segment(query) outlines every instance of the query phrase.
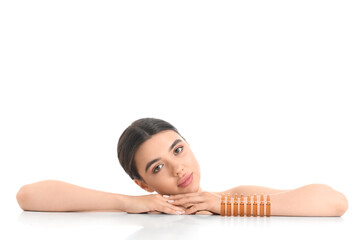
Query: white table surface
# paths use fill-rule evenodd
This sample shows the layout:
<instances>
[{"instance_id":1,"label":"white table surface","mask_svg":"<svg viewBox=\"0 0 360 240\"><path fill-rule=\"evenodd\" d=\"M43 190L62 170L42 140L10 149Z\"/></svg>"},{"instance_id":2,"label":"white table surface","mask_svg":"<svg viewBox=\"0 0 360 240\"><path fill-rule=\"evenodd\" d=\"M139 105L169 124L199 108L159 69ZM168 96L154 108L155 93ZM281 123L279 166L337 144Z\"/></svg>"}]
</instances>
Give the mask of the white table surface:
<instances>
[{"instance_id":1,"label":"white table surface","mask_svg":"<svg viewBox=\"0 0 360 240\"><path fill-rule=\"evenodd\" d=\"M245 237L249 239L266 239L266 237L280 239L343 239L360 239L358 231L359 222L354 215L345 215L341 217L277 217L273 216L268 218L252 217L228 217L201 215L188 215L184 216L170 215L131 214L115 212L75 212L63 213L41 212L21 212L6 223L5 233L13 239L119 239L196 239L229 237L239 239Z\"/></svg>"}]
</instances>

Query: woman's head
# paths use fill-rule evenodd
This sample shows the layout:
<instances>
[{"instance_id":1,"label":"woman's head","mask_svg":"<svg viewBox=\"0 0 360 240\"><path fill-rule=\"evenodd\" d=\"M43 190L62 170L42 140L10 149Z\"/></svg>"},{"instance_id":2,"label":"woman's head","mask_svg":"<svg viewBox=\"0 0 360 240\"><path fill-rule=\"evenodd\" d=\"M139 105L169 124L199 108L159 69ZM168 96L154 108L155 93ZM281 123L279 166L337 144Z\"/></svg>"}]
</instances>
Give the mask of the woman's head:
<instances>
[{"instance_id":1,"label":"woman's head","mask_svg":"<svg viewBox=\"0 0 360 240\"><path fill-rule=\"evenodd\" d=\"M200 171L198 163L188 144L175 127L163 120L152 118L143 118L133 122L122 134L119 140L117 148L119 162L125 171L140 187L149 192L155 191L161 194L174 194L200 191ZM192 182L186 186L178 184L187 178L192 175ZM190 182L188 180L185 185Z\"/></svg>"}]
</instances>

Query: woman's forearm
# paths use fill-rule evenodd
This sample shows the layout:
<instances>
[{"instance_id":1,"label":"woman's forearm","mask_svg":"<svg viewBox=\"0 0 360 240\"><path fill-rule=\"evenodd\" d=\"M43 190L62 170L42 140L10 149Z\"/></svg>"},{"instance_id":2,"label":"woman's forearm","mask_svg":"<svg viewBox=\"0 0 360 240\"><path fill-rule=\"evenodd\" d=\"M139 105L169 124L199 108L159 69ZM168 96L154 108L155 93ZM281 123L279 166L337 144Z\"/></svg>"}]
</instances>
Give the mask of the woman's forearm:
<instances>
[{"instance_id":1,"label":"woman's forearm","mask_svg":"<svg viewBox=\"0 0 360 240\"><path fill-rule=\"evenodd\" d=\"M280 193L271 194L271 215L278 216L339 216L343 215L346 211L348 207L347 198L341 193L336 191L327 185L319 184L306 185L306 186Z\"/></svg>"},{"instance_id":2,"label":"woman's forearm","mask_svg":"<svg viewBox=\"0 0 360 240\"><path fill-rule=\"evenodd\" d=\"M47 180L23 186L17 194L17 200L21 208L28 211L123 211L124 202L127 196L119 194L105 192L89 189L60 181L52 180Z\"/></svg>"}]
</instances>

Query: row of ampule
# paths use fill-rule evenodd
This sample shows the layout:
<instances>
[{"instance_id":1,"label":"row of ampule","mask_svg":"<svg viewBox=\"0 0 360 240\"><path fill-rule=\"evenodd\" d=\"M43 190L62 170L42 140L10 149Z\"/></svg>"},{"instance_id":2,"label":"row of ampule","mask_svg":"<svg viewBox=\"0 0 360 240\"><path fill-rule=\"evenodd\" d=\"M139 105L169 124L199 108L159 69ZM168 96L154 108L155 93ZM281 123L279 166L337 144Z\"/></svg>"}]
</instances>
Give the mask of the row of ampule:
<instances>
[{"instance_id":1,"label":"row of ampule","mask_svg":"<svg viewBox=\"0 0 360 240\"><path fill-rule=\"evenodd\" d=\"M264 194L260 194L260 203L258 203L258 195L248 195L244 196L244 194L240 194L240 198L236 193L233 197L229 194L226 195L222 193L221 198L221 216L239 216L243 217L245 216L249 217L252 216L256 217L258 216L263 217L265 216L270 217L271 213L271 206L270 195L266 195L266 204ZM259 209L257 208L259 204Z\"/></svg>"}]
</instances>

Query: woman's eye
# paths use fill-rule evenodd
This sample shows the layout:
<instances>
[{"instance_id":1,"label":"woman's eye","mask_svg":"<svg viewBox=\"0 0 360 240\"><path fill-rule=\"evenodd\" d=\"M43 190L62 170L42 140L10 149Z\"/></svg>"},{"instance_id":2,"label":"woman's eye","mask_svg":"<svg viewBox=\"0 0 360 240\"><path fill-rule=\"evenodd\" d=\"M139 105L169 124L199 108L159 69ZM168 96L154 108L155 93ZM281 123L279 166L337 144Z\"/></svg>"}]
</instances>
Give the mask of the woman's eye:
<instances>
[{"instance_id":1,"label":"woman's eye","mask_svg":"<svg viewBox=\"0 0 360 240\"><path fill-rule=\"evenodd\" d=\"M181 152L182 152L183 148L184 147L180 147L176 148L174 152L176 153L174 154L177 154Z\"/></svg>"},{"instance_id":2,"label":"woman's eye","mask_svg":"<svg viewBox=\"0 0 360 240\"><path fill-rule=\"evenodd\" d=\"M163 166L163 164L159 164L161 165L157 165L153 170L153 173L157 173L159 170L160 172L160 170Z\"/></svg>"}]
</instances>

